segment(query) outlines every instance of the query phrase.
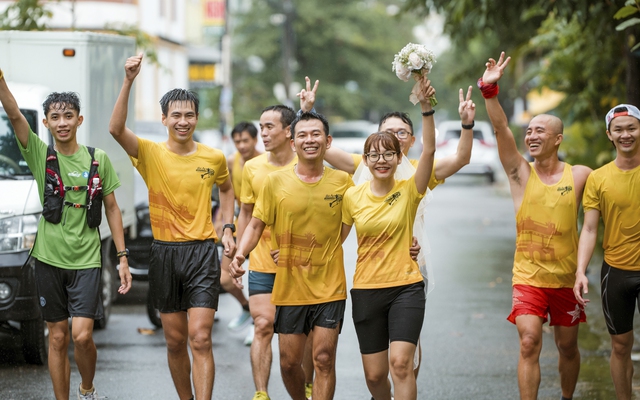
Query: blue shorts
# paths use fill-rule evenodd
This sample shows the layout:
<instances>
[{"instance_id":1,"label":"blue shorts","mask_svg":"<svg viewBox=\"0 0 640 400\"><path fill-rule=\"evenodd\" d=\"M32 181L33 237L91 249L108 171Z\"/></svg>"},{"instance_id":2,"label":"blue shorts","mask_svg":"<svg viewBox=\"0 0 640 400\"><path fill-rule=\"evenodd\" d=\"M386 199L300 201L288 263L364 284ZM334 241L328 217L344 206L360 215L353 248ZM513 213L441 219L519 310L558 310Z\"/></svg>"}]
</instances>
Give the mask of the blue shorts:
<instances>
[{"instance_id":1,"label":"blue shorts","mask_svg":"<svg viewBox=\"0 0 640 400\"><path fill-rule=\"evenodd\" d=\"M249 270L248 286L249 288L249 296L260 294L268 294L272 293L274 285L275 277L275 273L266 273Z\"/></svg>"}]
</instances>

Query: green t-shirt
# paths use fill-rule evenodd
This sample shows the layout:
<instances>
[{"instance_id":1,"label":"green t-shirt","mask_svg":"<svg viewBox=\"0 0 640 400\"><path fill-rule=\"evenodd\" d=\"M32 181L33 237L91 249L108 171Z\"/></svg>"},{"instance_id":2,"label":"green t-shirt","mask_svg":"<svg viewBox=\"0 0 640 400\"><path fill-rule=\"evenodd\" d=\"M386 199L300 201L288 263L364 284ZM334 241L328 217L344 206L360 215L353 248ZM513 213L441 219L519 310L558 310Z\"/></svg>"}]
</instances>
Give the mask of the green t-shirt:
<instances>
[{"instance_id":1,"label":"green t-shirt","mask_svg":"<svg viewBox=\"0 0 640 400\"><path fill-rule=\"evenodd\" d=\"M61 223L53 224L40 217L36 243L31 253L33 257L47 264L66 269L79 269L101 267L100 240L98 229L89 228L86 221L86 209L64 206ZM85 145L79 145L80 149L75 154L68 156L58 153L58 160L61 177L65 186L82 186L87 184L88 176L91 163L91 157ZM40 200L42 205L43 199L47 145L34 133L30 131L27 148L23 148L18 140L18 145L37 183ZM95 159L99 162L98 171L102 181L103 195L107 196L120 186L120 182L106 153L99 149L95 149ZM86 204L86 191L67 191L65 195L66 201L82 204Z\"/></svg>"}]
</instances>

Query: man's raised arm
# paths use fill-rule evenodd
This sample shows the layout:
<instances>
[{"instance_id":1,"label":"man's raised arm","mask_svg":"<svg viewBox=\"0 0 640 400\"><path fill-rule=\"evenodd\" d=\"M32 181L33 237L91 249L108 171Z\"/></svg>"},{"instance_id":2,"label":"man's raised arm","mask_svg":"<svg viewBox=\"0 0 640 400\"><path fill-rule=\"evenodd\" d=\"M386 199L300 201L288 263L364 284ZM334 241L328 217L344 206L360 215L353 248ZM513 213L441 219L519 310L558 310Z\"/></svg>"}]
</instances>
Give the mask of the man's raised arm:
<instances>
[{"instance_id":1,"label":"man's raised arm","mask_svg":"<svg viewBox=\"0 0 640 400\"><path fill-rule=\"evenodd\" d=\"M510 57L505 59L505 54L503 51L497 63L492 57L486 64L486 69L481 80L478 83L485 101L486 108L490 119L495 131L498 148L499 156L504 169L509 179L512 189L512 195L515 199L514 187L520 187L524 194L524 188L530 172L529 164L519 152L512 132L509 127L506 115L497 98L498 91L498 87L497 83L504 73L504 70L510 61Z\"/></svg>"},{"instance_id":2,"label":"man's raised arm","mask_svg":"<svg viewBox=\"0 0 640 400\"><path fill-rule=\"evenodd\" d=\"M125 76L121 90L113 110L109 125L109 131L114 138L130 156L138 158L138 140L136 135L130 129L126 127L126 123L128 111L129 97L133 83L141 68L142 54L128 58L125 64Z\"/></svg>"},{"instance_id":3,"label":"man's raised arm","mask_svg":"<svg viewBox=\"0 0 640 400\"><path fill-rule=\"evenodd\" d=\"M5 111L14 130L16 136L23 148L26 148L27 146L30 129L29 125L25 117L20 111L18 104L9 89L4 78L4 74L0 69L0 101Z\"/></svg>"}]
</instances>

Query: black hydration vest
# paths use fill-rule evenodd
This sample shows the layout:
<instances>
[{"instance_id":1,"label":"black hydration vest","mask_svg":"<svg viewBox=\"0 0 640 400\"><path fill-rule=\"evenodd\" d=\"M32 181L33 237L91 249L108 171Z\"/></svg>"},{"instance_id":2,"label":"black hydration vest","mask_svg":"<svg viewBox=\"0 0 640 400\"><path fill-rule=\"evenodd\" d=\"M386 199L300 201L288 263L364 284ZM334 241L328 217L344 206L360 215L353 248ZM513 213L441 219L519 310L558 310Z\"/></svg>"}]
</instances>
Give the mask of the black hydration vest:
<instances>
[{"instance_id":1,"label":"black hydration vest","mask_svg":"<svg viewBox=\"0 0 640 400\"><path fill-rule=\"evenodd\" d=\"M86 186L65 186L62 180L56 152L51 144L47 147L47 153L45 173L44 202L42 216L50 223L57 224L61 222L64 206L75 208L86 208L86 217L87 223L90 228L98 228L102 219L102 202L103 198L102 187L102 183L98 171L99 162L94 158L95 148L86 146L92 159ZM68 191L81 191L85 190L87 192L85 204L73 203L65 200L65 192Z\"/></svg>"}]
</instances>

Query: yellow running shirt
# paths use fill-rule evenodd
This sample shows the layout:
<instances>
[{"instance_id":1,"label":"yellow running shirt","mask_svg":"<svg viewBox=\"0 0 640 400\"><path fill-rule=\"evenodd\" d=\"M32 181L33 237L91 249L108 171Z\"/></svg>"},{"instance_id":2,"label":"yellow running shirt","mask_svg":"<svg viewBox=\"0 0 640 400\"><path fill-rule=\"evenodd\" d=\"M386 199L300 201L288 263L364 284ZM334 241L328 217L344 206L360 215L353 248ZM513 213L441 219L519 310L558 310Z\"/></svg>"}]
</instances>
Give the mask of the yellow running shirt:
<instances>
[{"instance_id":1,"label":"yellow running shirt","mask_svg":"<svg viewBox=\"0 0 640 400\"><path fill-rule=\"evenodd\" d=\"M130 157L134 166L139 171L149 190L149 208L151 224L154 238L161 241L178 242L211 239L218 240L213 226L211 212L211 194L214 183L220 185L229 177L226 159L221 151L197 142L197 149L193 154L186 156L178 155L168 150L165 143L157 143L138 137L138 158Z\"/></svg>"},{"instance_id":2,"label":"yellow running shirt","mask_svg":"<svg viewBox=\"0 0 640 400\"><path fill-rule=\"evenodd\" d=\"M235 197L238 204L240 203L242 180L243 163L241 165L242 156L237 150L232 161L232 165L231 178Z\"/></svg>"},{"instance_id":3,"label":"yellow running shirt","mask_svg":"<svg viewBox=\"0 0 640 400\"><path fill-rule=\"evenodd\" d=\"M418 206L424 195L416 191L415 176L407 180L396 181L394 188L385 196L377 197L370 191L370 181L348 189L344 197L342 223L349 225L355 224L358 241L358 256L353 287L357 289L370 289L387 288L415 283L423 280L417 263L410 258L409 249L412 243L413 227Z\"/></svg>"},{"instance_id":4,"label":"yellow running shirt","mask_svg":"<svg viewBox=\"0 0 640 400\"><path fill-rule=\"evenodd\" d=\"M285 166L274 166L268 162L268 153L264 153L246 162L243 169L242 180L242 192L240 198L241 202L247 204L255 204L257 200L264 183L266 176L272 172L293 167L297 162L297 155L291 162ZM272 258L270 252L272 250L271 237L271 229L267 225L255 249L250 253L249 264L249 269L255 271L265 273L275 273L277 267Z\"/></svg>"},{"instance_id":5,"label":"yellow running shirt","mask_svg":"<svg viewBox=\"0 0 640 400\"><path fill-rule=\"evenodd\" d=\"M429 189L432 190L437 186L444 183L445 179L439 180L435 177L435 173L437 160L434 158L434 163L428 186ZM354 164L354 169L357 169L362 161L362 154L351 154ZM419 161L420 160L414 159L410 159L409 161L416 170L418 165Z\"/></svg>"},{"instance_id":6,"label":"yellow running shirt","mask_svg":"<svg viewBox=\"0 0 640 400\"><path fill-rule=\"evenodd\" d=\"M565 163L562 177L556 184L547 185L542 182L531 163L531 173L526 186L522 204L516 216L516 226L517 232L513 271L513 283L546 288L573 288L577 266L577 249L578 245L577 222L577 214L578 208L573 177L570 164Z\"/></svg>"},{"instance_id":7,"label":"yellow running shirt","mask_svg":"<svg viewBox=\"0 0 640 400\"><path fill-rule=\"evenodd\" d=\"M261 220L272 228L273 248L280 248L280 253L272 296L272 303L279 306L291 306L318 304L347 299L346 282L340 233L342 222L342 201L345 191L354 184L346 172L326 168L323 177L317 183L304 183L296 175L292 166L284 170L271 173L266 177L264 186L256 203L253 216Z\"/></svg>"},{"instance_id":8,"label":"yellow running shirt","mask_svg":"<svg viewBox=\"0 0 640 400\"><path fill-rule=\"evenodd\" d=\"M604 236L603 240L604 258L608 264L620 269L636 271L640 270L640 166L628 171L620 170L613 161L590 173L587 180L583 198L583 205L585 212L591 209L599 210L604 222Z\"/></svg>"}]
</instances>

